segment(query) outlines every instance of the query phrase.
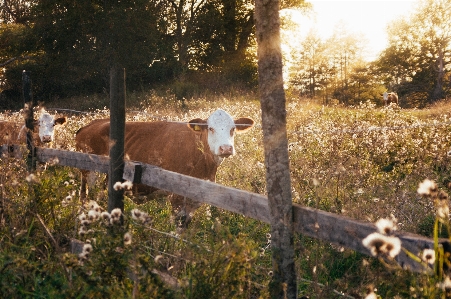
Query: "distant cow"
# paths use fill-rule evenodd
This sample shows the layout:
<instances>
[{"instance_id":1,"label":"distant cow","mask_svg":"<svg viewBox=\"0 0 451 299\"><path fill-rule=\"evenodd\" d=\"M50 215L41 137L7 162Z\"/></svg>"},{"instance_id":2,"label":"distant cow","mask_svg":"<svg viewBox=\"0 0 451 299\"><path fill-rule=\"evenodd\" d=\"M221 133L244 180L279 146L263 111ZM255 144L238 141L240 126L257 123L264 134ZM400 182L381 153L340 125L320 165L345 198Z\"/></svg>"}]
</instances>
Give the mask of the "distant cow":
<instances>
[{"instance_id":1,"label":"distant cow","mask_svg":"<svg viewBox=\"0 0 451 299\"><path fill-rule=\"evenodd\" d=\"M55 127L62 125L66 123L66 117L60 117L58 118L54 117L44 110L41 110L38 120L34 120L34 130L33 134L36 135L33 139L35 142L35 146L39 146L43 144L47 144L51 143L54 139ZM20 124L15 122L9 121L0 121L0 145L21 144L26 144L26 137L27 129L24 124Z\"/></svg>"},{"instance_id":2,"label":"distant cow","mask_svg":"<svg viewBox=\"0 0 451 299\"><path fill-rule=\"evenodd\" d=\"M396 103L394 104L398 105L398 95L396 93L392 92L389 93L385 92L384 91L383 97L385 106L389 106L392 103Z\"/></svg>"},{"instance_id":3,"label":"distant cow","mask_svg":"<svg viewBox=\"0 0 451 299\"><path fill-rule=\"evenodd\" d=\"M234 139L235 133L245 132L253 126L254 120L246 118L233 119L228 113L220 109L213 113L205 120L199 118L191 120L188 124L172 122L126 122L125 133L125 154L130 160L142 162L160 167L164 169L206 180L214 181L217 169L223 159L235 154ZM78 131L76 135L76 148L81 151L100 155L109 155L109 135L110 123L108 119L100 119L92 122ZM180 220L182 226L187 225L191 218L192 214L201 204L177 195L172 195L170 199L173 211ZM86 198L87 192L86 172L82 170L81 195L82 199ZM157 189L138 184L134 191L147 194Z\"/></svg>"}]
</instances>

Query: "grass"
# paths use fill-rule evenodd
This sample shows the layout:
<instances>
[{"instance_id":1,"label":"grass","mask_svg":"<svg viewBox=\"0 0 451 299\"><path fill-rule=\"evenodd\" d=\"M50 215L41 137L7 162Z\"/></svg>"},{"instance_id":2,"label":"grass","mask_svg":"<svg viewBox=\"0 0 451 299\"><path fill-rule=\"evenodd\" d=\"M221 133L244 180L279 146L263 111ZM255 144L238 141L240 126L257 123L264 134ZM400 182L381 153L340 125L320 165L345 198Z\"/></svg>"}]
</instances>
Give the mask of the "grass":
<instances>
[{"instance_id":1,"label":"grass","mask_svg":"<svg viewBox=\"0 0 451 299\"><path fill-rule=\"evenodd\" d=\"M1 171L0 298L92 298L96 297L131 298L268 298L266 287L271 278L271 250L268 224L205 205L198 209L188 230L180 237L174 235L175 226L170 220L171 208L162 194L140 205L126 197L124 227L107 225L101 221L92 221L88 226L90 232L81 236L79 214L90 211L78 202L79 170L55 166L39 167L33 179L28 176L24 161L2 158L0 162ZM435 209L432 201L417 194L418 184L428 177L438 183L439 188L446 190L451 179L449 169L449 115L451 104L441 103L423 110L385 109L366 103L351 108L321 106L312 101L291 98L287 100L288 131L293 202L372 222L392 215L397 218L400 229L431 236L434 230ZM376 259L301 235L295 235L295 246L299 293L314 298L362 298L369 286L374 286L381 298L442 298L444 293L424 291L436 288L436 283L428 276L385 267ZM183 101L179 100L169 91L128 94L127 103L129 120L156 120L186 121L198 117L206 117L217 108L224 109L234 116L252 117L257 126L247 134L238 135L236 139L237 155L224 161L217 173L217 183L265 195L265 173L259 101L257 96L233 91L226 95L203 95ZM64 100L58 103L59 108L78 110L85 113L64 111L68 116L68 124L58 132L55 147L74 151L74 137L77 130L96 118L108 117L106 96L98 96ZM67 252L70 238L78 238L93 245L93 250L85 260ZM102 176L98 175L90 195L105 211L106 202ZM151 226L134 220L130 213L136 207L152 217ZM179 288L174 289L161 282L153 270L175 277ZM11 112L0 115L5 120L22 121L20 113ZM132 245L125 245L123 237L128 231L132 236Z\"/></svg>"}]
</instances>

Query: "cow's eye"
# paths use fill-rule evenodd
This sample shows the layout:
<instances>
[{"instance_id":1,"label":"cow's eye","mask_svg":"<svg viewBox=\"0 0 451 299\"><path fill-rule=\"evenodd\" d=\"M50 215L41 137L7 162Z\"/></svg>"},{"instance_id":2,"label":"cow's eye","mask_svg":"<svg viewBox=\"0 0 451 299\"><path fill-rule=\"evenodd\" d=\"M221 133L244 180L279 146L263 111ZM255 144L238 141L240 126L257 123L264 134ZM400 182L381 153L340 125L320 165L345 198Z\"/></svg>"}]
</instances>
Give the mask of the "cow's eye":
<instances>
[{"instance_id":1,"label":"cow's eye","mask_svg":"<svg viewBox=\"0 0 451 299\"><path fill-rule=\"evenodd\" d=\"M234 136L235 130L235 128L232 128L230 131L230 136Z\"/></svg>"}]
</instances>

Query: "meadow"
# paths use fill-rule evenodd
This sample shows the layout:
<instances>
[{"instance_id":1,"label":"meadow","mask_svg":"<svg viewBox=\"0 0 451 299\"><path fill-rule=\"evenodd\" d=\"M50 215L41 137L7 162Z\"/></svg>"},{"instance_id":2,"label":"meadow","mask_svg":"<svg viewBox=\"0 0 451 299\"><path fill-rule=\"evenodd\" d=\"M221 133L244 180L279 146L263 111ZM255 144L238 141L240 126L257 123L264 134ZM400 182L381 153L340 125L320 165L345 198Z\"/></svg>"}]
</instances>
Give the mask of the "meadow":
<instances>
[{"instance_id":1,"label":"meadow","mask_svg":"<svg viewBox=\"0 0 451 299\"><path fill-rule=\"evenodd\" d=\"M103 175L93 176L89 203L80 204L78 192L81 177L78 169L53 165L40 165L33 175L27 174L25 160L2 158L0 162L1 203L0 210L0 298L268 298L267 285L271 278L271 238L267 224L206 205L197 211L188 229L179 236L171 219L171 209L163 193L146 198L135 198L128 193L125 200L124 225L116 225L88 212L94 210L105 211L107 206ZM369 102L354 107L326 106L287 95L288 132L293 202L370 222L383 218L397 218L398 229L432 237L436 216L433 202L417 193L418 185L425 179L434 180L444 192L451 186L449 167L451 145L450 130L451 104L443 102L422 110L381 107ZM446 298L437 277L411 273L393 265L388 266L376 259L322 241L295 234L295 247L299 294L311 298L364 298L370 287L382 298ZM226 95L207 95L180 102L171 92L152 91L127 95L127 120L151 120L186 121L198 117L206 118L214 109L221 108L236 117L252 117L257 123L248 134L237 135L235 142L237 155L224 161L217 172L217 183L265 195L265 173L259 102L256 94L241 94L237 91ZM94 119L109 116L107 97L99 96L60 100L58 113L68 115L68 122L57 134L54 147L75 151L74 137L77 130ZM86 248L82 256L69 253L71 238L82 240ZM0 119L23 122L20 112L3 112Z\"/></svg>"}]
</instances>

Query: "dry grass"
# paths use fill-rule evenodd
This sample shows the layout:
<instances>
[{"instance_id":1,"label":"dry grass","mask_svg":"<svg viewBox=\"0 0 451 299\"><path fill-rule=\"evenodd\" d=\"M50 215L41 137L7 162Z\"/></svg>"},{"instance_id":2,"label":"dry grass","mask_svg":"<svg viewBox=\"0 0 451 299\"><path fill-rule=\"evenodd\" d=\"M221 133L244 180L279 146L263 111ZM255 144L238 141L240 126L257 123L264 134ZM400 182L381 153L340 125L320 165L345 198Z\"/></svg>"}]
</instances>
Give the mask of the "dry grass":
<instances>
[{"instance_id":1,"label":"dry grass","mask_svg":"<svg viewBox=\"0 0 451 299\"><path fill-rule=\"evenodd\" d=\"M449 127L441 124L447 123L451 104L440 103L424 110L407 110L376 108L370 102L354 108L326 107L304 100L289 98L287 104L288 130L293 200L301 204L369 221L392 215L397 218L401 229L424 234L432 234L434 210L433 204L416 194L418 184L426 178L434 179L444 190L451 179L449 172L449 152L451 145ZM135 240L141 243L132 251L128 251L127 260L148 267L162 267L183 281L191 281L191 287L184 286L182 291L173 295L178 298L199 298L202 293L219 298L264 298L271 268L268 226L257 221L204 205L198 210L190 227L184 236L188 244L168 235L176 228L169 221L170 209L164 198L159 197L138 207L153 217L152 232L127 221ZM46 273L60 273L62 264L61 252L55 252L45 231L31 235L25 243L17 244L16 232L11 232L12 227L31 232L34 220L27 209L33 208L34 213L40 213L44 221L59 242L77 236L78 216L81 208L78 200L79 173L75 169L52 167L37 171L37 184L26 183L23 162L2 161L3 172L2 183L14 181L14 185L3 189L3 234L1 241L0 260L4 268L10 256L21 257L8 244L29 248L33 247L37 236L49 243L40 247L39 261L33 256L31 264L37 267L45 260L52 265ZM170 93L153 92L128 95L127 120L153 120L186 121L198 117L206 117L219 107L236 117L251 117L257 122L254 129L236 138L237 155L224 161L217 173L217 183L258 193L265 194L265 175L260 108L257 95L233 92L228 95L208 95L191 100L179 101ZM428 280L423 277L385 269L373 259L315 240L298 235L295 241L300 294L308 294L312 298L343 298L333 291L338 290L357 297L364 294L367 285L378 282L378 293L387 298L407 298L420 293L421 283ZM69 116L67 125L58 132L54 147L74 150L74 137L77 130L94 119L108 117L109 111L103 108L106 99L100 97L75 99L61 104L60 108L79 110L85 107L97 107L92 110L81 112L58 112ZM95 290L101 285L84 277L90 271L96 271L99 276L105 274L100 266L107 262L99 255L89 269L78 266L72 282L82 289L91 284ZM100 177L90 196L105 208L106 204ZM113 240L106 239L105 228L98 226L96 236L104 247ZM125 297L131 297L132 282L126 281L120 287ZM1 119L21 121L20 113L3 113ZM236 257L225 270L224 261L227 251L234 252ZM60 294L82 295L67 285ZM147 278L145 284L148 288L165 289ZM126 200L126 212L137 207L131 200ZM24 275L24 268L12 267L14 275ZM151 258L164 255L164 266L156 262ZM224 291L228 285L235 285L233 295ZM38 276L29 278L32 286L42 273L37 270ZM68 196L73 199L69 204L61 202ZM34 292L46 293L48 289L37 288ZM52 289L57 282L53 281L47 288ZM60 256L60 260L54 261L52 255ZM39 207L32 203L40 199ZM106 250L99 245L94 250ZM102 280L107 286L112 281ZM239 278L245 283L241 284L235 278ZM65 256L72 262L74 257ZM14 291L12 284L7 290Z\"/></svg>"}]
</instances>

